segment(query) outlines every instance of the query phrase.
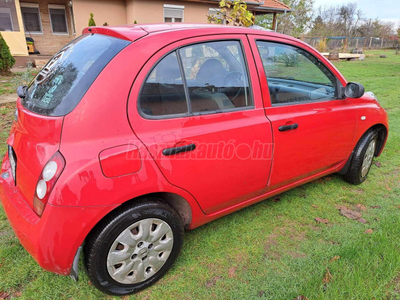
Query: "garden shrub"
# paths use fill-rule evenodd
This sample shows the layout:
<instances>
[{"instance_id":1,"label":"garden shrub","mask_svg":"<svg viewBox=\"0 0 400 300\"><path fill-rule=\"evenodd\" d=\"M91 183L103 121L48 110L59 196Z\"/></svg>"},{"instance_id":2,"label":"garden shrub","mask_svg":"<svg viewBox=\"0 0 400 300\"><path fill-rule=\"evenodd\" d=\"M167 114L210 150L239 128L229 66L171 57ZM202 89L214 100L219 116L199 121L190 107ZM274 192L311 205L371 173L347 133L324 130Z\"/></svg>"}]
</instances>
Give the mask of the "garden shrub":
<instances>
[{"instance_id":1,"label":"garden shrub","mask_svg":"<svg viewBox=\"0 0 400 300\"><path fill-rule=\"evenodd\" d=\"M90 16L88 24L89 27L93 26L97 26L96 25L95 21L93 17L94 17L93 13L90 13Z\"/></svg>"},{"instance_id":2,"label":"garden shrub","mask_svg":"<svg viewBox=\"0 0 400 300\"><path fill-rule=\"evenodd\" d=\"M15 60L11 54L10 50L5 40L0 33L0 73L4 74L8 74L15 63Z\"/></svg>"}]
</instances>

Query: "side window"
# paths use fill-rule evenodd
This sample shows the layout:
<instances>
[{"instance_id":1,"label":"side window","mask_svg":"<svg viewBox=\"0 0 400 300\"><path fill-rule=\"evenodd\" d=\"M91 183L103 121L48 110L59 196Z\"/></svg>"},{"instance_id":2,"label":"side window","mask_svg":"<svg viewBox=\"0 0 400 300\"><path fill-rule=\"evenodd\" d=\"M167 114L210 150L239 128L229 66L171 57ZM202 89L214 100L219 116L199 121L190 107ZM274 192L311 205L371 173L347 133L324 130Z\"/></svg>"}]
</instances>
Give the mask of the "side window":
<instances>
[{"instance_id":1,"label":"side window","mask_svg":"<svg viewBox=\"0 0 400 300\"><path fill-rule=\"evenodd\" d=\"M181 72L177 57L176 52L172 52L161 60L152 71L143 86L139 101L140 105L140 108L144 114L151 116L160 116L178 114L183 114L188 112L187 104L183 82L181 76Z\"/></svg>"},{"instance_id":2,"label":"side window","mask_svg":"<svg viewBox=\"0 0 400 300\"><path fill-rule=\"evenodd\" d=\"M328 68L308 52L293 46L278 43L258 41L257 46L262 60L265 73L267 78L272 104L278 104L330 100L337 99L336 77L330 72Z\"/></svg>"},{"instance_id":3,"label":"side window","mask_svg":"<svg viewBox=\"0 0 400 300\"><path fill-rule=\"evenodd\" d=\"M244 107L252 106L248 76L244 58L239 41L219 41L217 42L210 42L192 45L180 49L179 52L182 60L183 70L190 100L192 112L197 112L218 111Z\"/></svg>"},{"instance_id":4,"label":"side window","mask_svg":"<svg viewBox=\"0 0 400 300\"><path fill-rule=\"evenodd\" d=\"M247 70L241 46L238 41L217 41L191 45L172 52L162 59L149 74L143 86L139 99L139 108L143 114L155 117L159 116L178 115L197 113L221 111L253 106Z\"/></svg>"}]
</instances>

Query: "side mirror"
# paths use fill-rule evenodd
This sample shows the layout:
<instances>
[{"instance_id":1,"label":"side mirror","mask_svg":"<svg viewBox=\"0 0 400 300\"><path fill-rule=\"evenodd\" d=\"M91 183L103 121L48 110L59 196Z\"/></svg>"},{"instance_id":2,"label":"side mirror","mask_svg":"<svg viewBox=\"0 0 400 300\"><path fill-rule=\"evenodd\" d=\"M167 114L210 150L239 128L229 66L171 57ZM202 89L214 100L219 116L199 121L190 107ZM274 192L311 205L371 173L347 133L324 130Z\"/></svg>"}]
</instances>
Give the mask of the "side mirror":
<instances>
[{"instance_id":1,"label":"side mirror","mask_svg":"<svg viewBox=\"0 0 400 300\"><path fill-rule=\"evenodd\" d=\"M353 98L359 98L363 96L365 92L363 85L353 82L349 82L346 86L344 90L344 93L346 97Z\"/></svg>"},{"instance_id":2,"label":"side mirror","mask_svg":"<svg viewBox=\"0 0 400 300\"><path fill-rule=\"evenodd\" d=\"M23 99L27 96L26 95L27 86L19 86L17 89L17 93L18 97L21 97L19 98Z\"/></svg>"}]
</instances>

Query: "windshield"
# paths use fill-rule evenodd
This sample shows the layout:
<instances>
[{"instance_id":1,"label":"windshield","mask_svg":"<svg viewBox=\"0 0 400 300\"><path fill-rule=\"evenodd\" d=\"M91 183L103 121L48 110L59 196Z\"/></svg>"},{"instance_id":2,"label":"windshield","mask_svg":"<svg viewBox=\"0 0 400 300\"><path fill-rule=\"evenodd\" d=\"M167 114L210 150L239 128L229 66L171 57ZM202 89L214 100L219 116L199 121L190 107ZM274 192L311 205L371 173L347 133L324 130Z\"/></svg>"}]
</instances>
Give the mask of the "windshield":
<instances>
[{"instance_id":1,"label":"windshield","mask_svg":"<svg viewBox=\"0 0 400 300\"><path fill-rule=\"evenodd\" d=\"M56 54L52 58L31 82L27 90L26 96L22 101L23 106L34 113L50 116L62 116L67 114L75 108L98 75L114 56L131 42L101 34L86 34L76 39L67 45Z\"/></svg>"}]
</instances>

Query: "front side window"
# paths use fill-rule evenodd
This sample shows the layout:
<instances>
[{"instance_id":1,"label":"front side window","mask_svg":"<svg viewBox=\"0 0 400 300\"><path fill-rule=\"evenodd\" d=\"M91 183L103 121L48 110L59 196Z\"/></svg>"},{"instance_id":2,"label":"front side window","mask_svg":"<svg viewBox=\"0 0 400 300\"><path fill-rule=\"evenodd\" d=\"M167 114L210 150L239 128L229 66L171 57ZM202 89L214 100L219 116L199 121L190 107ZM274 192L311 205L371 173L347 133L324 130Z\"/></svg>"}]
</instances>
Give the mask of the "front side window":
<instances>
[{"instance_id":1,"label":"front side window","mask_svg":"<svg viewBox=\"0 0 400 300\"><path fill-rule=\"evenodd\" d=\"M265 73L267 78L272 104L279 104L330 100L337 99L336 77L330 72L328 68L312 55L305 50L289 45L271 42L258 41L257 45L262 61Z\"/></svg>"},{"instance_id":2,"label":"front side window","mask_svg":"<svg viewBox=\"0 0 400 300\"><path fill-rule=\"evenodd\" d=\"M25 3L21 3L21 11L24 25L26 34L27 33L42 33L42 28L40 16L39 7L37 4Z\"/></svg>"},{"instance_id":3,"label":"front side window","mask_svg":"<svg viewBox=\"0 0 400 300\"><path fill-rule=\"evenodd\" d=\"M244 58L240 43L236 41L219 41L192 45L178 49L165 57L154 67L143 86L139 99L139 106L142 113L148 116L166 116L170 115L218 112L240 108L251 107L253 104L250 92L250 87Z\"/></svg>"},{"instance_id":4,"label":"front side window","mask_svg":"<svg viewBox=\"0 0 400 300\"><path fill-rule=\"evenodd\" d=\"M65 7L61 5L49 5L49 12L52 29L53 34L68 34L68 30L66 18L66 14Z\"/></svg>"},{"instance_id":5,"label":"front side window","mask_svg":"<svg viewBox=\"0 0 400 300\"><path fill-rule=\"evenodd\" d=\"M106 65L125 47L131 42L101 34L85 34L67 45L56 54L52 58L36 76L29 86L25 98L21 101L25 108L35 113L51 116L62 116L67 114L72 111L81 100L94 81Z\"/></svg>"}]
</instances>

